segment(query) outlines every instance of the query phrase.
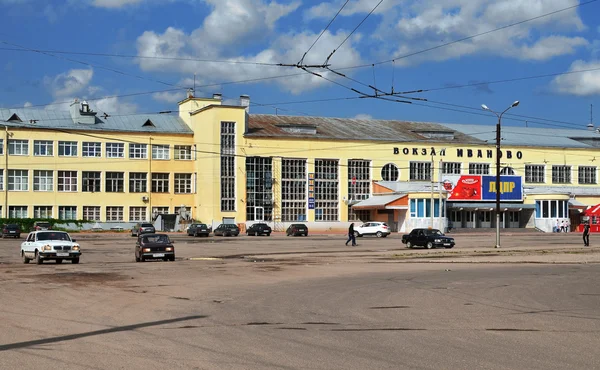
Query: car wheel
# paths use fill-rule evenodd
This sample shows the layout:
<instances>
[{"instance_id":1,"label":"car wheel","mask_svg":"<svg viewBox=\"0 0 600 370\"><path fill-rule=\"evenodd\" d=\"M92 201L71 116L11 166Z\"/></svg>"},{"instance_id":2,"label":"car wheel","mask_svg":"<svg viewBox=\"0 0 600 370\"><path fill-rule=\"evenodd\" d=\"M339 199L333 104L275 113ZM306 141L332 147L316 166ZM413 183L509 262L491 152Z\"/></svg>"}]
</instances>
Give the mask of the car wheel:
<instances>
[{"instance_id":1,"label":"car wheel","mask_svg":"<svg viewBox=\"0 0 600 370\"><path fill-rule=\"evenodd\" d=\"M75 258L74 257L71 261L72 264L78 264L79 262L79 257Z\"/></svg>"},{"instance_id":2,"label":"car wheel","mask_svg":"<svg viewBox=\"0 0 600 370\"><path fill-rule=\"evenodd\" d=\"M198 237L198 233L196 231L194 234L194 237Z\"/></svg>"},{"instance_id":3,"label":"car wheel","mask_svg":"<svg viewBox=\"0 0 600 370\"><path fill-rule=\"evenodd\" d=\"M41 264L43 263L43 260L38 252L36 252L35 256L35 260L36 264L40 265Z\"/></svg>"},{"instance_id":4,"label":"car wheel","mask_svg":"<svg viewBox=\"0 0 600 370\"><path fill-rule=\"evenodd\" d=\"M140 262L145 262L145 259L143 255L139 255L141 256L139 258Z\"/></svg>"},{"instance_id":5,"label":"car wheel","mask_svg":"<svg viewBox=\"0 0 600 370\"><path fill-rule=\"evenodd\" d=\"M355 237L359 237L360 236L358 232L356 231L355 230L354 235Z\"/></svg>"},{"instance_id":6,"label":"car wheel","mask_svg":"<svg viewBox=\"0 0 600 370\"><path fill-rule=\"evenodd\" d=\"M428 249L432 249L433 247L433 243L431 242L427 242L426 248Z\"/></svg>"},{"instance_id":7,"label":"car wheel","mask_svg":"<svg viewBox=\"0 0 600 370\"><path fill-rule=\"evenodd\" d=\"M170 257L170 261L173 262L175 261L175 256L171 256L173 257Z\"/></svg>"},{"instance_id":8,"label":"car wheel","mask_svg":"<svg viewBox=\"0 0 600 370\"><path fill-rule=\"evenodd\" d=\"M26 257L24 253L22 253L22 257L23 261L24 264L28 264L30 261L30 259Z\"/></svg>"},{"instance_id":9,"label":"car wheel","mask_svg":"<svg viewBox=\"0 0 600 370\"><path fill-rule=\"evenodd\" d=\"M380 231L379 230L376 234L376 237L381 238L383 235L384 234Z\"/></svg>"},{"instance_id":10,"label":"car wheel","mask_svg":"<svg viewBox=\"0 0 600 370\"><path fill-rule=\"evenodd\" d=\"M270 236L270 233L267 233L266 236Z\"/></svg>"},{"instance_id":11,"label":"car wheel","mask_svg":"<svg viewBox=\"0 0 600 370\"><path fill-rule=\"evenodd\" d=\"M308 235L308 233L303 234L306 238Z\"/></svg>"},{"instance_id":12,"label":"car wheel","mask_svg":"<svg viewBox=\"0 0 600 370\"><path fill-rule=\"evenodd\" d=\"M410 249L412 249L413 245L410 241L407 241L406 243L406 247Z\"/></svg>"},{"instance_id":13,"label":"car wheel","mask_svg":"<svg viewBox=\"0 0 600 370\"><path fill-rule=\"evenodd\" d=\"M63 260L61 259L57 259L56 262L56 264L62 264Z\"/></svg>"}]
</instances>

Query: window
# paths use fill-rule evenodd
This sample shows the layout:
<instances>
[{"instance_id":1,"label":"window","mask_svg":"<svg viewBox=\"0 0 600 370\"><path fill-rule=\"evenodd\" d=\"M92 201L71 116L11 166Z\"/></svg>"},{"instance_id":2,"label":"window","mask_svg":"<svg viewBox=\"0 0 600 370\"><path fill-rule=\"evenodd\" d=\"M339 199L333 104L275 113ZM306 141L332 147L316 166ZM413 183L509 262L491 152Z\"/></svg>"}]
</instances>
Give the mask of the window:
<instances>
[{"instance_id":1,"label":"window","mask_svg":"<svg viewBox=\"0 0 600 370\"><path fill-rule=\"evenodd\" d=\"M9 206L9 218L27 218L28 216L28 211L27 206Z\"/></svg>"},{"instance_id":2,"label":"window","mask_svg":"<svg viewBox=\"0 0 600 370\"><path fill-rule=\"evenodd\" d=\"M151 191L157 193L168 193L169 191L169 174L167 173L152 173L151 184Z\"/></svg>"},{"instance_id":3,"label":"window","mask_svg":"<svg viewBox=\"0 0 600 370\"><path fill-rule=\"evenodd\" d=\"M561 218L569 218L568 205L568 200L537 200L536 203L536 212L535 217L538 218L552 219Z\"/></svg>"},{"instance_id":4,"label":"window","mask_svg":"<svg viewBox=\"0 0 600 370\"><path fill-rule=\"evenodd\" d=\"M445 174L453 174L460 175L461 173L461 163L459 162L442 162L442 173Z\"/></svg>"},{"instance_id":5,"label":"window","mask_svg":"<svg viewBox=\"0 0 600 370\"><path fill-rule=\"evenodd\" d=\"M11 155L28 155L28 140L22 140L11 139L9 142L8 153Z\"/></svg>"},{"instance_id":6,"label":"window","mask_svg":"<svg viewBox=\"0 0 600 370\"><path fill-rule=\"evenodd\" d=\"M53 191L53 171L43 170L34 170L34 178L33 191Z\"/></svg>"},{"instance_id":7,"label":"window","mask_svg":"<svg viewBox=\"0 0 600 370\"><path fill-rule=\"evenodd\" d=\"M106 172L105 191L108 192L124 192L124 172Z\"/></svg>"},{"instance_id":8,"label":"window","mask_svg":"<svg viewBox=\"0 0 600 370\"><path fill-rule=\"evenodd\" d=\"M169 152L169 145L152 145L152 159L159 160L169 160L170 157Z\"/></svg>"},{"instance_id":9,"label":"window","mask_svg":"<svg viewBox=\"0 0 600 370\"><path fill-rule=\"evenodd\" d=\"M2 139L0 139L0 155L3 155L4 153L4 140Z\"/></svg>"},{"instance_id":10,"label":"window","mask_svg":"<svg viewBox=\"0 0 600 370\"><path fill-rule=\"evenodd\" d=\"M152 207L152 211L153 217L163 214L168 214L169 212L169 207L164 207L158 206L160 207Z\"/></svg>"},{"instance_id":11,"label":"window","mask_svg":"<svg viewBox=\"0 0 600 370\"><path fill-rule=\"evenodd\" d=\"M106 209L106 221L109 222L117 222L121 221L122 222L124 220L123 215L123 207L121 206L107 206Z\"/></svg>"},{"instance_id":12,"label":"window","mask_svg":"<svg viewBox=\"0 0 600 370\"><path fill-rule=\"evenodd\" d=\"M145 144L129 144L129 158L132 159L147 159L147 145Z\"/></svg>"},{"instance_id":13,"label":"window","mask_svg":"<svg viewBox=\"0 0 600 370\"><path fill-rule=\"evenodd\" d=\"M143 193L147 192L147 173L142 173L130 172L129 175L129 191L133 193Z\"/></svg>"},{"instance_id":14,"label":"window","mask_svg":"<svg viewBox=\"0 0 600 370\"><path fill-rule=\"evenodd\" d=\"M59 206L59 219L62 220L76 220L77 218L77 207L75 206Z\"/></svg>"},{"instance_id":15,"label":"window","mask_svg":"<svg viewBox=\"0 0 600 370\"><path fill-rule=\"evenodd\" d=\"M191 146L187 145L175 145L174 148L174 159L177 160L191 160L192 158L192 153Z\"/></svg>"},{"instance_id":16,"label":"window","mask_svg":"<svg viewBox=\"0 0 600 370\"><path fill-rule=\"evenodd\" d=\"M398 181L399 177L399 171L398 167L394 164L393 163L389 163L382 167L381 174L383 181Z\"/></svg>"},{"instance_id":17,"label":"window","mask_svg":"<svg viewBox=\"0 0 600 370\"><path fill-rule=\"evenodd\" d=\"M106 143L106 158L124 158L124 143Z\"/></svg>"},{"instance_id":18,"label":"window","mask_svg":"<svg viewBox=\"0 0 600 370\"><path fill-rule=\"evenodd\" d=\"M132 222L136 222L145 221L147 220L146 216L147 212L147 208L145 207L129 207L129 221Z\"/></svg>"},{"instance_id":19,"label":"window","mask_svg":"<svg viewBox=\"0 0 600 370\"><path fill-rule=\"evenodd\" d=\"M431 180L432 164L431 162L410 162L410 170L409 179L412 181Z\"/></svg>"},{"instance_id":20,"label":"window","mask_svg":"<svg viewBox=\"0 0 600 370\"><path fill-rule=\"evenodd\" d=\"M34 156L53 156L53 141L43 141L35 140L34 143Z\"/></svg>"},{"instance_id":21,"label":"window","mask_svg":"<svg viewBox=\"0 0 600 370\"><path fill-rule=\"evenodd\" d=\"M525 183L545 183L545 165L525 165Z\"/></svg>"},{"instance_id":22,"label":"window","mask_svg":"<svg viewBox=\"0 0 600 370\"><path fill-rule=\"evenodd\" d=\"M77 192L77 171L58 171L57 179L58 181L57 190L65 192Z\"/></svg>"},{"instance_id":23,"label":"window","mask_svg":"<svg viewBox=\"0 0 600 370\"><path fill-rule=\"evenodd\" d=\"M89 221L99 221L101 220L100 213L100 206L84 206L83 209L83 219Z\"/></svg>"},{"instance_id":24,"label":"window","mask_svg":"<svg viewBox=\"0 0 600 370\"><path fill-rule=\"evenodd\" d=\"M315 159L315 221L338 221L339 191L338 160Z\"/></svg>"},{"instance_id":25,"label":"window","mask_svg":"<svg viewBox=\"0 0 600 370\"><path fill-rule=\"evenodd\" d=\"M552 183L559 184L566 184L571 183L571 168L570 166L560 165L555 165L553 166L552 167Z\"/></svg>"},{"instance_id":26,"label":"window","mask_svg":"<svg viewBox=\"0 0 600 370\"><path fill-rule=\"evenodd\" d=\"M272 167L272 159L265 157L248 157L246 160L246 172L247 176L246 191L246 219L249 221L271 221L273 218L273 190Z\"/></svg>"},{"instance_id":27,"label":"window","mask_svg":"<svg viewBox=\"0 0 600 370\"><path fill-rule=\"evenodd\" d=\"M192 193L192 174L183 174L179 173L181 174L175 174L174 177L175 182L174 187L175 185L174 192L177 193Z\"/></svg>"},{"instance_id":28,"label":"window","mask_svg":"<svg viewBox=\"0 0 600 370\"><path fill-rule=\"evenodd\" d=\"M348 160L348 220L351 221L368 220L370 211L356 211L352 210L352 205L361 200L369 198L370 194L370 186L371 182L370 173L370 161L357 159L355 160ZM366 212L366 219L365 216L365 212Z\"/></svg>"},{"instance_id":29,"label":"window","mask_svg":"<svg viewBox=\"0 0 600 370\"><path fill-rule=\"evenodd\" d=\"M83 142L82 145L82 156L85 157L101 157L101 143L99 142Z\"/></svg>"},{"instance_id":30,"label":"window","mask_svg":"<svg viewBox=\"0 0 600 370\"><path fill-rule=\"evenodd\" d=\"M28 170L8 170L8 190L13 191L28 191Z\"/></svg>"},{"instance_id":31,"label":"window","mask_svg":"<svg viewBox=\"0 0 600 370\"><path fill-rule=\"evenodd\" d=\"M500 169L500 175L515 175L515 172L513 168L509 166L507 166Z\"/></svg>"},{"instance_id":32,"label":"window","mask_svg":"<svg viewBox=\"0 0 600 370\"><path fill-rule=\"evenodd\" d=\"M490 164L486 163L469 163L469 174L474 175L489 175L490 171Z\"/></svg>"},{"instance_id":33,"label":"window","mask_svg":"<svg viewBox=\"0 0 600 370\"><path fill-rule=\"evenodd\" d=\"M221 169L220 173L221 177L221 211L235 211L235 155L235 122L221 122Z\"/></svg>"},{"instance_id":34,"label":"window","mask_svg":"<svg viewBox=\"0 0 600 370\"><path fill-rule=\"evenodd\" d=\"M427 218L431 217L432 199L410 199L410 218ZM433 204L433 208L434 217L439 217L440 205L440 200L435 198ZM442 201L442 217L445 217L445 205Z\"/></svg>"},{"instance_id":35,"label":"window","mask_svg":"<svg viewBox=\"0 0 600 370\"><path fill-rule=\"evenodd\" d=\"M578 178L579 184L595 184L597 183L596 178L596 172L597 168L592 166L579 166L578 169Z\"/></svg>"},{"instance_id":36,"label":"window","mask_svg":"<svg viewBox=\"0 0 600 370\"><path fill-rule=\"evenodd\" d=\"M51 206L34 206L34 218L44 218L48 219L53 217L53 207Z\"/></svg>"},{"instance_id":37,"label":"window","mask_svg":"<svg viewBox=\"0 0 600 370\"><path fill-rule=\"evenodd\" d=\"M97 171L82 171L82 192L101 192L101 172Z\"/></svg>"},{"instance_id":38,"label":"window","mask_svg":"<svg viewBox=\"0 0 600 370\"><path fill-rule=\"evenodd\" d=\"M282 170L281 193L282 204L281 207L281 218L283 222L306 221L307 207L307 168L305 159L282 159L281 172Z\"/></svg>"},{"instance_id":39,"label":"window","mask_svg":"<svg viewBox=\"0 0 600 370\"><path fill-rule=\"evenodd\" d=\"M59 141L58 150L58 155L61 156L77 156L78 154L77 150L78 146L77 142L71 141Z\"/></svg>"},{"instance_id":40,"label":"window","mask_svg":"<svg viewBox=\"0 0 600 370\"><path fill-rule=\"evenodd\" d=\"M4 169L0 169L0 191L3 191L4 189ZM0 215L2 215L1 212Z\"/></svg>"}]
</instances>

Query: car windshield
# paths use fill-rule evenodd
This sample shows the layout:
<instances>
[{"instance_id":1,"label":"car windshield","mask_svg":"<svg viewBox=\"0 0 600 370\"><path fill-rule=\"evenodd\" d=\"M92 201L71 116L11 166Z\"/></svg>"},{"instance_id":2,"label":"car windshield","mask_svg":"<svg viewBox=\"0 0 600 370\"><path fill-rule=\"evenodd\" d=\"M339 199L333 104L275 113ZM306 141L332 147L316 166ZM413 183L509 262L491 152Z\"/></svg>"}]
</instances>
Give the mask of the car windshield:
<instances>
[{"instance_id":1,"label":"car windshield","mask_svg":"<svg viewBox=\"0 0 600 370\"><path fill-rule=\"evenodd\" d=\"M149 223L145 223L140 225L142 226L140 227L153 227L153 225Z\"/></svg>"},{"instance_id":2,"label":"car windshield","mask_svg":"<svg viewBox=\"0 0 600 370\"><path fill-rule=\"evenodd\" d=\"M444 234L439 230L433 229L431 230L426 230L425 233L427 235L443 236Z\"/></svg>"},{"instance_id":3,"label":"car windshield","mask_svg":"<svg viewBox=\"0 0 600 370\"><path fill-rule=\"evenodd\" d=\"M166 235L154 235L150 236L146 236L143 238L143 242L146 243L151 243L166 244L170 242L168 236Z\"/></svg>"},{"instance_id":4,"label":"car windshield","mask_svg":"<svg viewBox=\"0 0 600 370\"><path fill-rule=\"evenodd\" d=\"M18 225L14 224L9 224L5 226L8 229L17 229L19 228Z\"/></svg>"},{"instance_id":5,"label":"car windshield","mask_svg":"<svg viewBox=\"0 0 600 370\"><path fill-rule=\"evenodd\" d=\"M194 226L201 228L205 228L208 226L205 224L197 224Z\"/></svg>"},{"instance_id":6,"label":"car windshield","mask_svg":"<svg viewBox=\"0 0 600 370\"><path fill-rule=\"evenodd\" d=\"M40 241L71 241L70 237L69 236L66 232L43 232L37 234L37 240Z\"/></svg>"},{"instance_id":7,"label":"car windshield","mask_svg":"<svg viewBox=\"0 0 600 370\"><path fill-rule=\"evenodd\" d=\"M35 224L37 225L36 226L44 227L48 227L51 225L47 222L39 222Z\"/></svg>"},{"instance_id":8,"label":"car windshield","mask_svg":"<svg viewBox=\"0 0 600 370\"><path fill-rule=\"evenodd\" d=\"M306 227L302 224L294 224L291 226L296 227Z\"/></svg>"}]
</instances>

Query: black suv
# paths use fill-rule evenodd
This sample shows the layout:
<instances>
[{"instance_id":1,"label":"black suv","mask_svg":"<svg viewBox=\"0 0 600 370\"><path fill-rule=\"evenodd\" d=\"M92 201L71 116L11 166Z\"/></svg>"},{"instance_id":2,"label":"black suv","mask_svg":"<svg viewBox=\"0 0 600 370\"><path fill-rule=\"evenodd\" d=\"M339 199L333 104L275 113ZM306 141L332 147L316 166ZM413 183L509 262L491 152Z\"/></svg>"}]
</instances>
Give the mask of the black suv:
<instances>
[{"instance_id":1,"label":"black suv","mask_svg":"<svg viewBox=\"0 0 600 370\"><path fill-rule=\"evenodd\" d=\"M217 236L238 236L240 232L240 231L239 227L235 224L220 224L214 231L214 235Z\"/></svg>"},{"instance_id":2,"label":"black suv","mask_svg":"<svg viewBox=\"0 0 600 370\"><path fill-rule=\"evenodd\" d=\"M402 236L402 243L406 244L407 248L412 248L416 246L426 247L428 250L436 247L453 248L455 246L455 242L454 238L445 236L440 230L435 229L415 228L408 234Z\"/></svg>"},{"instance_id":3,"label":"black suv","mask_svg":"<svg viewBox=\"0 0 600 370\"><path fill-rule=\"evenodd\" d=\"M209 227L205 224L201 223L194 223L196 224L191 224L187 230L187 235L190 236L204 236L208 237L211 231Z\"/></svg>"},{"instance_id":4,"label":"black suv","mask_svg":"<svg viewBox=\"0 0 600 370\"><path fill-rule=\"evenodd\" d=\"M271 227L269 226L265 223L255 223L248 228L246 232L248 236L253 235L255 236L262 235L270 236L270 235L272 231Z\"/></svg>"},{"instance_id":5,"label":"black suv","mask_svg":"<svg viewBox=\"0 0 600 370\"><path fill-rule=\"evenodd\" d=\"M2 229L2 234L1 234L3 238L9 237L20 238L20 235L21 231L19 225L15 224L5 224Z\"/></svg>"}]
</instances>

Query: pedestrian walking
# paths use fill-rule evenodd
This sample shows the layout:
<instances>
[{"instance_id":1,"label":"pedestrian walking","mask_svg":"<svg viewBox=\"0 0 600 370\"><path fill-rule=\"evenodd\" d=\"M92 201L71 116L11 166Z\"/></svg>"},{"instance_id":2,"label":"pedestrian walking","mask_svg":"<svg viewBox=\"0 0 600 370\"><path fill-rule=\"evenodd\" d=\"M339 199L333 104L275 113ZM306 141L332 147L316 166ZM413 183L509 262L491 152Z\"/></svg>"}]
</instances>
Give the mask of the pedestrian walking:
<instances>
[{"instance_id":1,"label":"pedestrian walking","mask_svg":"<svg viewBox=\"0 0 600 370\"><path fill-rule=\"evenodd\" d=\"M356 246L356 239L354 229L354 223L351 223L348 230L348 239L345 244L347 247L348 243L348 242L352 241L352 246Z\"/></svg>"},{"instance_id":2,"label":"pedestrian walking","mask_svg":"<svg viewBox=\"0 0 600 370\"><path fill-rule=\"evenodd\" d=\"M566 225L564 219L562 222L560 231L562 232L566 232Z\"/></svg>"},{"instance_id":3,"label":"pedestrian walking","mask_svg":"<svg viewBox=\"0 0 600 370\"><path fill-rule=\"evenodd\" d=\"M556 225L554 229L554 232L558 232L556 233L560 232L560 223L558 219L556 221Z\"/></svg>"},{"instance_id":4,"label":"pedestrian walking","mask_svg":"<svg viewBox=\"0 0 600 370\"><path fill-rule=\"evenodd\" d=\"M589 246L589 239L590 227L589 222L586 221L584 225L583 236L584 247L585 246Z\"/></svg>"}]
</instances>

